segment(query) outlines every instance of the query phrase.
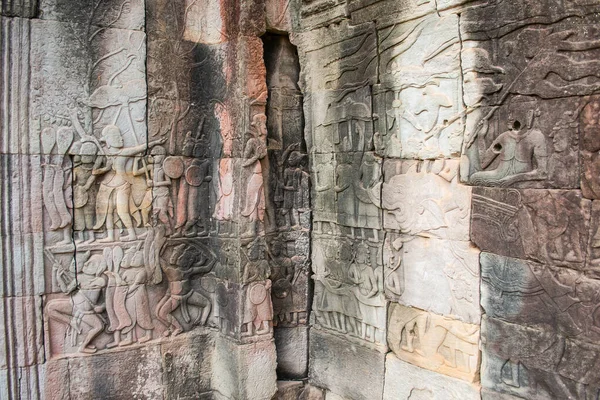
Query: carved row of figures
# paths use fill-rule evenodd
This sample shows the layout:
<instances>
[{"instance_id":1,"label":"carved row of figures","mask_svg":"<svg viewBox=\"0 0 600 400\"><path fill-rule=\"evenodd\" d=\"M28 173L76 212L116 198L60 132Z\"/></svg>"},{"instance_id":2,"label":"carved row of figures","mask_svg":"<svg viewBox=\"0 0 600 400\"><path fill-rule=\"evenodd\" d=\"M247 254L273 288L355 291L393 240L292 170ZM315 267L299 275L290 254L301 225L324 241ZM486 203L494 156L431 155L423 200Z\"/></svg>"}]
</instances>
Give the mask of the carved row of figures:
<instances>
[{"instance_id":1,"label":"carved row of figures","mask_svg":"<svg viewBox=\"0 0 600 400\"><path fill-rule=\"evenodd\" d=\"M163 227L151 229L145 240L107 247L102 251L79 252L68 267L61 263L52 252L46 249L46 255L53 263L53 275L64 295L53 297L46 305L49 335L54 354L61 353L57 348L62 347L64 354L75 350L82 353L94 353L100 350L139 344L163 337L175 336L201 325L218 327L223 333L241 337L270 334L272 330L273 308L271 300L271 284L268 265L262 265L252 255L246 268L247 274L258 271L261 279L242 286L216 278L223 267L221 261L206 245L198 242L185 242L177 239L168 241ZM164 278L167 284L161 284Z\"/></svg>"},{"instance_id":2,"label":"carved row of figures","mask_svg":"<svg viewBox=\"0 0 600 400\"><path fill-rule=\"evenodd\" d=\"M124 135L116 124L104 127L100 141L85 131L74 114L68 126L43 128L40 135L43 153L43 199L51 231L61 231L64 239L56 244L60 246L71 244L71 228L75 233L76 242L91 244L97 239L101 242L133 241L144 236L139 231L159 222L165 226L167 235L192 237L208 235L212 228L212 218L224 222L223 234L233 234L231 226L235 220L235 192L233 159L222 159L219 163L218 179L213 183L212 160L192 157L208 150L207 136L203 132L203 119L195 134L189 131L185 137L181 156L170 156L162 145L166 139L128 146L134 135ZM257 224L264 219L265 200L262 162L267 155L265 146L266 122L265 114L258 114L253 117L251 134L246 143L242 166L246 184L241 214L247 226L244 236L253 237L260 229ZM299 212L308 210L308 176L302 165L303 155L296 150L297 146L290 146L281 161L281 175L276 183L278 208L286 223L281 229L297 228L299 224ZM214 214L210 214L210 198L217 198ZM150 147L150 157L141 156ZM118 230L127 231L124 236L118 237Z\"/></svg>"},{"instance_id":3,"label":"carved row of figures","mask_svg":"<svg viewBox=\"0 0 600 400\"><path fill-rule=\"evenodd\" d=\"M324 328L353 336L370 343L385 344L386 318L386 302L384 296L383 267L374 261L378 250L364 243L359 243L355 246L346 243L336 248L332 246L319 247L315 248L314 266L315 294L313 304L313 311L316 323ZM331 254L336 251L335 255Z\"/></svg>"}]
</instances>

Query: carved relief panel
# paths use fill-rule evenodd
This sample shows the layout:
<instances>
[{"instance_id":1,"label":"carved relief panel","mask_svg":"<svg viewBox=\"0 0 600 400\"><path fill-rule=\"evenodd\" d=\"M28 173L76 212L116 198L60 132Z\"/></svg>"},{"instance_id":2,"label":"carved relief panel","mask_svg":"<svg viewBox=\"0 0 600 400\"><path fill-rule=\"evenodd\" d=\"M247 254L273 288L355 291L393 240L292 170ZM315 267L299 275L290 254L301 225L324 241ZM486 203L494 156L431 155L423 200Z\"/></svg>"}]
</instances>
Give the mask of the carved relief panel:
<instances>
[{"instance_id":1,"label":"carved relief panel","mask_svg":"<svg viewBox=\"0 0 600 400\"><path fill-rule=\"evenodd\" d=\"M591 201L583 199L578 191L542 190L525 189L523 190L509 189L473 188L473 201L471 239L480 249L502 255L533 260L554 265L568 266L577 269L583 270L588 236Z\"/></svg>"},{"instance_id":2,"label":"carved relief panel","mask_svg":"<svg viewBox=\"0 0 600 400\"><path fill-rule=\"evenodd\" d=\"M314 274L312 278L315 282L313 305L313 325L333 333L341 334L364 345L371 345L380 350L385 350L386 314L386 302L384 296L382 254L382 248L379 243L337 236L323 236L313 243L312 262Z\"/></svg>"},{"instance_id":3,"label":"carved relief panel","mask_svg":"<svg viewBox=\"0 0 600 400\"><path fill-rule=\"evenodd\" d=\"M401 233L415 236L434 237L455 240L468 240L470 215L470 197L471 189L458 183L458 162L454 160L401 161L387 160L384 165L385 182L382 189L382 206L384 210L384 227Z\"/></svg>"},{"instance_id":4,"label":"carved relief panel","mask_svg":"<svg viewBox=\"0 0 600 400\"><path fill-rule=\"evenodd\" d=\"M393 303L391 302L388 319L388 341L390 348L398 358L417 366L470 382L475 382L479 372L479 350L478 346L480 331L479 325L468 324L446 317Z\"/></svg>"},{"instance_id":5,"label":"carved relief panel","mask_svg":"<svg viewBox=\"0 0 600 400\"><path fill-rule=\"evenodd\" d=\"M386 297L396 302L430 311L474 324L479 323L481 313L479 303L479 251L467 242L417 237L387 232L384 247L384 281Z\"/></svg>"},{"instance_id":6,"label":"carved relief panel","mask_svg":"<svg viewBox=\"0 0 600 400\"><path fill-rule=\"evenodd\" d=\"M392 157L405 158L422 158L451 157L460 154L463 134L463 121L465 114L462 101L461 77L459 70L460 50L458 30L458 18L454 15L443 17L434 15L385 28L379 30L380 66L381 84L375 86L374 94L377 119L377 137L375 141L376 149L379 153Z\"/></svg>"}]
</instances>

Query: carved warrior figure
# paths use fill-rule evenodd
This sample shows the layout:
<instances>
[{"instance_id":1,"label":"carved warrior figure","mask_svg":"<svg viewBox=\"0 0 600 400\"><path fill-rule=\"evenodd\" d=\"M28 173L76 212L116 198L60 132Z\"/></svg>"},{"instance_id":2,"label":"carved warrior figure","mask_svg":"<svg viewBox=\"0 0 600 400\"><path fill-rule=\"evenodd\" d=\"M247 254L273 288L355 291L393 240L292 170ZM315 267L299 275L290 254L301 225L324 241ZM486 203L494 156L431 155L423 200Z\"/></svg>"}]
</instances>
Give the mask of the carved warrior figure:
<instances>
[{"instance_id":1,"label":"carved warrior figure","mask_svg":"<svg viewBox=\"0 0 600 400\"><path fill-rule=\"evenodd\" d=\"M105 225L108 236L100 241L107 242L115 241L114 220L114 210L127 230L128 235L120 239L124 241L130 241L138 238L133 225L131 214L133 208L131 196L131 188L133 181L133 175L127 170L127 163L132 157L145 151L147 147L145 144L129 147L125 147L120 129L114 125L108 125L102 130L103 140L106 144L105 155L105 165L94 170L94 175L103 175L98 193L96 204L96 224L93 229L100 229ZM166 142L165 138L148 143L148 148Z\"/></svg>"},{"instance_id":2,"label":"carved warrior figure","mask_svg":"<svg viewBox=\"0 0 600 400\"><path fill-rule=\"evenodd\" d=\"M246 143L244 154L244 161L242 166L248 170L250 174L247 179L246 194L242 215L248 219L248 226L242 237L251 237L256 233L258 221L263 221L265 206L264 184L262 171L261 160L267 156L267 151L265 143L266 137L266 115L262 114L258 114L253 117L251 124L253 128L250 133L250 137Z\"/></svg>"},{"instance_id":3,"label":"carved warrior figure","mask_svg":"<svg viewBox=\"0 0 600 400\"><path fill-rule=\"evenodd\" d=\"M97 146L91 142L83 142L81 146L79 153L75 160L73 167L73 187L74 231L80 235L76 242L92 243L95 239L93 232L95 211L96 191L93 187L96 179L96 177L93 172L98 150ZM86 242L86 233L90 236Z\"/></svg>"},{"instance_id":4,"label":"carved warrior figure","mask_svg":"<svg viewBox=\"0 0 600 400\"><path fill-rule=\"evenodd\" d=\"M71 224L71 215L68 209L70 205L65 192L71 179L69 173L71 167L66 165L67 162L65 156L73 141L74 137L74 133L72 129L68 127L62 127L57 130L53 128L45 128L41 133L41 142L44 160L42 164L43 174L42 189L44 204L51 222L50 229L54 231L62 230L63 234L63 240L59 244L67 244L71 243L71 233L69 228Z\"/></svg>"},{"instance_id":5,"label":"carved warrior figure","mask_svg":"<svg viewBox=\"0 0 600 400\"><path fill-rule=\"evenodd\" d=\"M151 209L157 220L165 226L167 235L170 235L172 230L171 219L174 214L173 204L170 195L171 179L165 172L163 165L166 154L166 149L161 146L154 146L150 153L151 157L148 160L148 164L140 169L138 165L139 160L135 159L133 170L133 176L145 175L147 178L147 190L143 200L139 208L142 214L142 221L145 226L150 226L150 220L149 213Z\"/></svg>"},{"instance_id":6,"label":"carved warrior figure","mask_svg":"<svg viewBox=\"0 0 600 400\"><path fill-rule=\"evenodd\" d=\"M213 257L212 260L201 251L197 251L183 244L174 248L168 262L161 261L161 267L169 283L168 289L165 295L156 306L156 317L167 327L164 336L177 335L183 332L183 325L174 317L173 312L179 309L184 322L203 325L207 322L211 309L211 303L208 297L192 288L190 280L193 276L206 274L211 271L216 261ZM189 306L194 306L200 309L197 318L192 322Z\"/></svg>"},{"instance_id":7,"label":"carved warrior figure","mask_svg":"<svg viewBox=\"0 0 600 400\"><path fill-rule=\"evenodd\" d=\"M176 236L194 236L207 234L209 229L209 209L208 205L210 185L212 178L209 160L204 160L197 158L204 155L208 150L207 136L203 134L204 118L201 118L194 137L191 131L186 134L183 147L183 173L180 179L177 201L176 216ZM199 225L202 229L199 233L197 230Z\"/></svg>"},{"instance_id":8,"label":"carved warrior figure","mask_svg":"<svg viewBox=\"0 0 600 400\"><path fill-rule=\"evenodd\" d=\"M54 261L54 268L57 273L57 278L62 291L70 298L50 300L45 308L49 319L53 320L68 326L71 338L76 342L78 335L85 335L79 346L79 351L83 353L94 353L98 349L90 343L101 333L104 327L104 320L101 314L105 309L105 305L101 302L103 289L107 286L106 279L103 275L107 268L106 260L99 254L91 256L89 252L76 257L81 269L77 273L77 279L73 276L66 273L60 264Z\"/></svg>"}]
</instances>

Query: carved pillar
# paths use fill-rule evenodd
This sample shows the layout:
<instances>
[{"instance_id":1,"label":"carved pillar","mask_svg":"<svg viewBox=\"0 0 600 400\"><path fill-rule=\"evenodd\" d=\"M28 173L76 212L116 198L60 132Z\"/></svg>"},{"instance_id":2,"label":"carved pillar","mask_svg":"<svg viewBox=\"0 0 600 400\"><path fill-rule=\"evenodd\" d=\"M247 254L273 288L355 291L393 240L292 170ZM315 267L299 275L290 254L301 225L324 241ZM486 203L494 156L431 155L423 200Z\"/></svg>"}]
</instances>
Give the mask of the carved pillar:
<instances>
[{"instance_id":1,"label":"carved pillar","mask_svg":"<svg viewBox=\"0 0 600 400\"><path fill-rule=\"evenodd\" d=\"M42 323L42 296L44 289L42 218L40 182L40 158L34 144L30 142L30 132L36 128L30 126L29 95L31 88L30 71L31 24L29 19L1 17L1 29L0 58L3 72L0 87L0 119L1 123L0 150L0 206L2 210L2 225L0 229L0 242L2 257L0 316L3 329L0 347L0 397L7 398L27 397L34 399L41 398L43 368L39 365L44 362ZM16 4L3 3L3 12L10 8L16 14L20 11Z\"/></svg>"},{"instance_id":2,"label":"carved pillar","mask_svg":"<svg viewBox=\"0 0 600 400\"><path fill-rule=\"evenodd\" d=\"M0 14L6 16L13 17L32 18L36 16L38 9L38 0L2 0L0 10Z\"/></svg>"}]
</instances>

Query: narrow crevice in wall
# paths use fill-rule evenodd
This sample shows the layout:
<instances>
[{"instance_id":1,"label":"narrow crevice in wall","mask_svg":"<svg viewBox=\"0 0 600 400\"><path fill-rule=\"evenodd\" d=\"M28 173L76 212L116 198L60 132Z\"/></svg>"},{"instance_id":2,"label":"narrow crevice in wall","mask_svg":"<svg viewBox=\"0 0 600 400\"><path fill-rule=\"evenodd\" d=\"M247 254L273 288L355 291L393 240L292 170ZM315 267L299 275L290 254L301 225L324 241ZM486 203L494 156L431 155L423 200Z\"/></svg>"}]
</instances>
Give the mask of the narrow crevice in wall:
<instances>
[{"instance_id":1,"label":"narrow crevice in wall","mask_svg":"<svg viewBox=\"0 0 600 400\"><path fill-rule=\"evenodd\" d=\"M309 193L308 157L304 137L303 97L299 87L300 67L297 51L285 34L268 33L263 36L264 58L267 75L268 98L267 103L267 145L270 164L267 207L273 207L269 214L275 219L267 236L271 264L272 298L274 309L274 334L278 357L278 380L301 379L307 376L308 311L312 291L308 274L310 258L310 241L309 236L311 227Z\"/></svg>"}]
</instances>

